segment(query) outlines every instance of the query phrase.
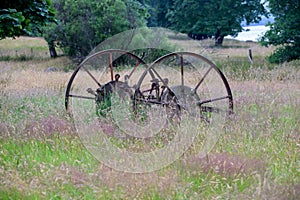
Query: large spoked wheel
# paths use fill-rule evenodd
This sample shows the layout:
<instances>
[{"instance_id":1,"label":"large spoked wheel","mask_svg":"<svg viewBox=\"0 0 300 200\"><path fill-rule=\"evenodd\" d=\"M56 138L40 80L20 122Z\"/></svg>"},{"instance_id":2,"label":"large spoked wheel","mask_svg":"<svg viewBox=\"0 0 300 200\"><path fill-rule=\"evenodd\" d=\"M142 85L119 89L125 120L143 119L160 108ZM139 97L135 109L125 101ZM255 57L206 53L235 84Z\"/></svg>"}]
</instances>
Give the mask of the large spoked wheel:
<instances>
[{"instance_id":1,"label":"large spoked wheel","mask_svg":"<svg viewBox=\"0 0 300 200\"><path fill-rule=\"evenodd\" d=\"M191 116L200 117L209 121L214 113L229 114L233 112L233 99L230 87L224 75L215 64L201 55L189 52L178 52L176 53L171 53L161 57L152 63L141 77L137 84L137 89L135 93L135 102L141 103L142 102L147 103L149 102L156 105L159 104L167 108L168 115L171 118L180 118L181 115L185 113ZM153 99L153 95L143 88L143 85L153 85L153 81L156 85L158 95ZM149 72L155 75L155 78L149 76Z\"/></svg>"},{"instance_id":2,"label":"large spoked wheel","mask_svg":"<svg viewBox=\"0 0 300 200\"><path fill-rule=\"evenodd\" d=\"M124 103L131 104L137 81L141 75L148 67L142 59L135 55L129 52L121 50L105 50L94 54L86 58L74 71L68 83L65 98L65 105L67 113L71 115L76 126L79 126L92 121L108 120L117 117L122 118L119 113L125 112ZM106 121L100 124L107 127L110 122ZM121 101L123 106L119 106ZM120 107L124 108L124 109L120 111ZM119 107L113 107L117 104ZM113 129L112 127L107 129ZM93 127L97 129L98 127Z\"/></svg>"}]
</instances>

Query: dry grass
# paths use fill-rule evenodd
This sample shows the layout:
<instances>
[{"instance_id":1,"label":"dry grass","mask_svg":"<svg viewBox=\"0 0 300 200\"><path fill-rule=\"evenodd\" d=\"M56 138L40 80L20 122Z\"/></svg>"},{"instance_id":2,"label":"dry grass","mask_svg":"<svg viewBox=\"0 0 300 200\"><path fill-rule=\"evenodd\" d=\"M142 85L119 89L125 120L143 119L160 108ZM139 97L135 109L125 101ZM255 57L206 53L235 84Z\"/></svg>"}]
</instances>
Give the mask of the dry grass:
<instances>
[{"instance_id":1,"label":"dry grass","mask_svg":"<svg viewBox=\"0 0 300 200\"><path fill-rule=\"evenodd\" d=\"M49 52L47 42L42 38L23 37L19 37L14 39L13 38L9 38L0 41L0 56L1 60L6 59L16 59L20 60L35 59L40 60L49 58ZM58 54L62 54L62 50L58 49Z\"/></svg>"},{"instance_id":2,"label":"dry grass","mask_svg":"<svg viewBox=\"0 0 300 200\"><path fill-rule=\"evenodd\" d=\"M16 95L22 93L31 93L35 91L42 91L46 89L48 91L61 91L65 90L68 80L70 76L70 73L54 72L46 72L32 68L32 69L15 70L11 72L1 73L0 78L1 83L0 87L3 93L8 93L11 95Z\"/></svg>"},{"instance_id":3,"label":"dry grass","mask_svg":"<svg viewBox=\"0 0 300 200\"><path fill-rule=\"evenodd\" d=\"M27 37L21 36L23 37L18 37L14 39L13 38L9 38L0 41L1 51L1 53L3 49L10 50L14 50L23 49L27 51L31 49L29 48L38 48L47 50L47 43L43 38L39 38Z\"/></svg>"},{"instance_id":4,"label":"dry grass","mask_svg":"<svg viewBox=\"0 0 300 200\"><path fill-rule=\"evenodd\" d=\"M206 40L193 40L189 38L185 35L172 35L170 38L170 42L176 44L181 50L193 52L198 53L210 58L214 61L216 61L221 58L226 59L234 58L232 59L247 57L250 48L252 51L253 57L264 57L270 55L270 53L274 51L276 47L262 47L259 43L255 42L241 42L236 40L230 39L225 39L222 47L214 47L214 40L210 39Z\"/></svg>"}]
</instances>

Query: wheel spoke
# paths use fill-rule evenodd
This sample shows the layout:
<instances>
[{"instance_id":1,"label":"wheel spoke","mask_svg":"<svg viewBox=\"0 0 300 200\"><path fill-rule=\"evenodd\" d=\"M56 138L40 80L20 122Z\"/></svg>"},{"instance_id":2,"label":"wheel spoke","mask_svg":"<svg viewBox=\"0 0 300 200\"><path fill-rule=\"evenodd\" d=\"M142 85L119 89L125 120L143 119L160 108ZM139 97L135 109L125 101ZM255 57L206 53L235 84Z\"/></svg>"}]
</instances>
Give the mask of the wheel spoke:
<instances>
[{"instance_id":1,"label":"wheel spoke","mask_svg":"<svg viewBox=\"0 0 300 200\"><path fill-rule=\"evenodd\" d=\"M82 67L88 74L96 83L100 88L101 86L101 85L97 80L91 73L90 71L83 66Z\"/></svg>"},{"instance_id":2,"label":"wheel spoke","mask_svg":"<svg viewBox=\"0 0 300 200\"><path fill-rule=\"evenodd\" d=\"M130 78L136 69L141 63L139 60L135 65L133 69L128 76L128 78Z\"/></svg>"},{"instance_id":3,"label":"wheel spoke","mask_svg":"<svg viewBox=\"0 0 300 200\"><path fill-rule=\"evenodd\" d=\"M109 58L109 63L111 75L111 81L115 80L114 79L113 70L113 56L111 52L110 51Z\"/></svg>"},{"instance_id":4,"label":"wheel spoke","mask_svg":"<svg viewBox=\"0 0 300 200\"><path fill-rule=\"evenodd\" d=\"M128 77L129 78L130 78L139 65L142 63L142 60L145 55L145 52L143 52L143 54L141 58L140 59L139 61L138 59L133 69L130 73Z\"/></svg>"},{"instance_id":5,"label":"wheel spoke","mask_svg":"<svg viewBox=\"0 0 300 200\"><path fill-rule=\"evenodd\" d=\"M181 85L184 86L184 63L183 56L181 53L180 57L181 69Z\"/></svg>"},{"instance_id":6,"label":"wheel spoke","mask_svg":"<svg viewBox=\"0 0 300 200\"><path fill-rule=\"evenodd\" d=\"M212 99L210 99L202 101L197 102L197 105L201 106L201 105L212 102L223 100L231 97L229 96L223 96L225 97L220 97Z\"/></svg>"},{"instance_id":7,"label":"wheel spoke","mask_svg":"<svg viewBox=\"0 0 300 200\"><path fill-rule=\"evenodd\" d=\"M201 79L195 87L194 89L195 93L199 87L203 82L204 80L212 69L214 68L212 67L211 66Z\"/></svg>"},{"instance_id":8,"label":"wheel spoke","mask_svg":"<svg viewBox=\"0 0 300 200\"><path fill-rule=\"evenodd\" d=\"M95 97L90 97L86 96L78 95L69 94L69 97L76 98L86 99L95 100Z\"/></svg>"},{"instance_id":9,"label":"wheel spoke","mask_svg":"<svg viewBox=\"0 0 300 200\"><path fill-rule=\"evenodd\" d=\"M152 67L149 72L150 73L154 72L154 73L163 84L165 86L169 89L170 89L167 84L165 80L163 80L163 79L153 67Z\"/></svg>"}]
</instances>

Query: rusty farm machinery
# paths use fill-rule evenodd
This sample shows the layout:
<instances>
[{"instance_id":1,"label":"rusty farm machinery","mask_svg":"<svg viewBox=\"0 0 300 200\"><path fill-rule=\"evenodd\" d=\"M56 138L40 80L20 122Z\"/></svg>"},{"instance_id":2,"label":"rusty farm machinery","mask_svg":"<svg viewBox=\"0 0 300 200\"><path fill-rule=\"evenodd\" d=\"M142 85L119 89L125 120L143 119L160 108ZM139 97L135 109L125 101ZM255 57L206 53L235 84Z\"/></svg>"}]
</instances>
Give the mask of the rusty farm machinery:
<instances>
[{"instance_id":1,"label":"rusty farm machinery","mask_svg":"<svg viewBox=\"0 0 300 200\"><path fill-rule=\"evenodd\" d=\"M233 112L233 98L231 90L227 80L221 70L211 61L202 55L190 52L170 52L156 59L151 64L144 62L144 56L138 56L132 52L116 49L110 49L97 52L89 56L75 69L68 83L65 98L65 106L68 113L74 117L84 121L82 115L88 112L90 118L97 118L98 120L110 118L114 127L125 129L125 132L136 131L129 127L133 124L140 124L139 127L146 127L142 134L158 126L157 131L171 122L180 122L182 116L197 117L204 121L209 122L213 115L223 114L227 115ZM137 134L139 137L144 137Z\"/></svg>"}]
</instances>

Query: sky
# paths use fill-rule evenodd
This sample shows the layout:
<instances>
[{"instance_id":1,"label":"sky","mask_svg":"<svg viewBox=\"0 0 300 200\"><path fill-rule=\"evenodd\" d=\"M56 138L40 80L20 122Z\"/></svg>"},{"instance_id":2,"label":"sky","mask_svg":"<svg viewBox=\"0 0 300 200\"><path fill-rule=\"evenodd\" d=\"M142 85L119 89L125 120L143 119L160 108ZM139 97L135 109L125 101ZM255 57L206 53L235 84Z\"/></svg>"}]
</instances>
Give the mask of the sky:
<instances>
[{"instance_id":1,"label":"sky","mask_svg":"<svg viewBox=\"0 0 300 200\"><path fill-rule=\"evenodd\" d=\"M248 31L244 31L238 34L238 35L235 39L242 41L258 41L259 37L261 37L268 29L269 31L269 27L267 27L264 25L257 25L253 26L246 26L242 28L250 30ZM228 36L224 37L232 39L234 37Z\"/></svg>"}]
</instances>

